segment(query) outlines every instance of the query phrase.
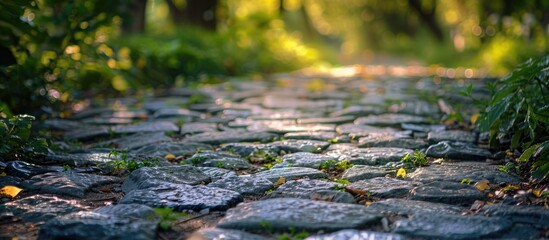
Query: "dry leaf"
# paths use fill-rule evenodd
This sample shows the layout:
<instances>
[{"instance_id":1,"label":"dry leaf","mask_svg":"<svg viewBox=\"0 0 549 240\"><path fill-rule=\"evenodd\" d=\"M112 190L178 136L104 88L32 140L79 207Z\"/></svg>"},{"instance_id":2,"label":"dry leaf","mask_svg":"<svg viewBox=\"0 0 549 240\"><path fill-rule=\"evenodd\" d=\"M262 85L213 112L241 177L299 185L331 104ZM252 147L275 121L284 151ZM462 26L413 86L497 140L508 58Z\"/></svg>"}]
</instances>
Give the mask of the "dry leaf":
<instances>
[{"instance_id":1,"label":"dry leaf","mask_svg":"<svg viewBox=\"0 0 549 240\"><path fill-rule=\"evenodd\" d=\"M437 158L439 159L435 159L433 162L433 164L443 164L444 160L443 158Z\"/></svg>"},{"instance_id":2,"label":"dry leaf","mask_svg":"<svg viewBox=\"0 0 549 240\"><path fill-rule=\"evenodd\" d=\"M479 113L477 113L473 115L470 120L472 124L473 123L474 124L477 120L479 116Z\"/></svg>"},{"instance_id":3,"label":"dry leaf","mask_svg":"<svg viewBox=\"0 0 549 240\"><path fill-rule=\"evenodd\" d=\"M280 177L274 184L275 187L277 187L285 183L286 181L285 177Z\"/></svg>"},{"instance_id":4,"label":"dry leaf","mask_svg":"<svg viewBox=\"0 0 549 240\"><path fill-rule=\"evenodd\" d=\"M505 193L508 192L512 191L516 191L520 190L520 186L516 185L511 185L513 184L506 186L501 189L501 191Z\"/></svg>"},{"instance_id":5,"label":"dry leaf","mask_svg":"<svg viewBox=\"0 0 549 240\"><path fill-rule=\"evenodd\" d=\"M482 180L478 182L474 185L478 190L482 191L490 189L489 181L487 180Z\"/></svg>"},{"instance_id":6,"label":"dry leaf","mask_svg":"<svg viewBox=\"0 0 549 240\"><path fill-rule=\"evenodd\" d=\"M21 189L17 187L13 186L6 186L0 189L0 195L8 196L9 197L14 198L24 189Z\"/></svg>"},{"instance_id":7,"label":"dry leaf","mask_svg":"<svg viewBox=\"0 0 549 240\"><path fill-rule=\"evenodd\" d=\"M177 157L173 154L169 153L170 154L166 154L164 157L166 160L171 161L175 160L176 158Z\"/></svg>"},{"instance_id":8,"label":"dry leaf","mask_svg":"<svg viewBox=\"0 0 549 240\"><path fill-rule=\"evenodd\" d=\"M536 197L540 197L542 192L540 189L533 189L532 192L532 194L536 196Z\"/></svg>"},{"instance_id":9,"label":"dry leaf","mask_svg":"<svg viewBox=\"0 0 549 240\"><path fill-rule=\"evenodd\" d=\"M4 172L0 173L0 175L1 177L6 176L8 175Z\"/></svg>"},{"instance_id":10,"label":"dry leaf","mask_svg":"<svg viewBox=\"0 0 549 240\"><path fill-rule=\"evenodd\" d=\"M396 177L399 177L404 178L406 175L407 174L405 169L403 168L399 168L396 174Z\"/></svg>"}]
</instances>

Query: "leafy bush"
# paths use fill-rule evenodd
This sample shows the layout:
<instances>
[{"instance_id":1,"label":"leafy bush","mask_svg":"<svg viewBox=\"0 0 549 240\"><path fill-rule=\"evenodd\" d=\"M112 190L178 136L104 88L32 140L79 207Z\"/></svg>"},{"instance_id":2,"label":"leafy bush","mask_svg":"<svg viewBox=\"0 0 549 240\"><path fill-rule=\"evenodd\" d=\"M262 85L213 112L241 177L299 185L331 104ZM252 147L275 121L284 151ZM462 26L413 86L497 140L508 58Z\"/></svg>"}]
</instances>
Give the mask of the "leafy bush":
<instances>
[{"instance_id":1,"label":"leafy bush","mask_svg":"<svg viewBox=\"0 0 549 240\"><path fill-rule=\"evenodd\" d=\"M485 131L490 131L490 142L492 146L498 146L502 144L509 144L512 149L521 148L525 150L520 158L521 162L526 163L534 156L535 161L531 167L532 176L539 179L545 177L549 172L549 67L549 56L529 60L522 64L513 72L504 77L494 85L490 86L492 97L485 111L481 113L478 120L480 130Z\"/></svg>"},{"instance_id":2,"label":"leafy bush","mask_svg":"<svg viewBox=\"0 0 549 240\"><path fill-rule=\"evenodd\" d=\"M35 138L31 136L32 121L36 119L29 115L19 115L8 119L0 119L0 156L4 158L10 159L12 158L24 160L30 159L40 154L44 154L48 152L48 145L45 139Z\"/></svg>"}]
</instances>

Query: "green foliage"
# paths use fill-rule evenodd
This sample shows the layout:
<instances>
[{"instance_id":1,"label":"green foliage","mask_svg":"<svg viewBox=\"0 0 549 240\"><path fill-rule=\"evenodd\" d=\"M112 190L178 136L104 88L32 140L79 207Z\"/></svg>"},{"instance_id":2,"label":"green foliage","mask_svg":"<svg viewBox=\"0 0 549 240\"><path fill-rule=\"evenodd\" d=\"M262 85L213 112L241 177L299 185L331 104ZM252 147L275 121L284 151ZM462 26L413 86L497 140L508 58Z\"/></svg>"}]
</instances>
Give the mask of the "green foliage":
<instances>
[{"instance_id":1,"label":"green foliage","mask_svg":"<svg viewBox=\"0 0 549 240\"><path fill-rule=\"evenodd\" d=\"M108 162L108 165L112 166L114 172L122 173L123 172L130 173L142 167L153 167L157 166L160 159L156 158L152 158L146 159L142 161L137 161L132 159L128 159L128 155L127 151L120 152L116 150L112 150L108 155L118 159Z\"/></svg>"},{"instance_id":2,"label":"green foliage","mask_svg":"<svg viewBox=\"0 0 549 240\"><path fill-rule=\"evenodd\" d=\"M334 187L334 190L339 191L345 192L346 190L346 185L350 184L350 181L343 179L336 178L334 179L330 179L330 181L337 183Z\"/></svg>"},{"instance_id":3,"label":"green foliage","mask_svg":"<svg viewBox=\"0 0 549 240\"><path fill-rule=\"evenodd\" d=\"M274 162L267 163L262 166L268 170L271 169L274 165L279 164L283 162L283 160L279 158L276 158L274 161Z\"/></svg>"},{"instance_id":4,"label":"green foliage","mask_svg":"<svg viewBox=\"0 0 549 240\"><path fill-rule=\"evenodd\" d=\"M194 166L198 166L199 165L205 160L207 160L202 156L194 156L184 161L180 162L181 165L190 164Z\"/></svg>"},{"instance_id":5,"label":"green foliage","mask_svg":"<svg viewBox=\"0 0 549 240\"><path fill-rule=\"evenodd\" d=\"M461 181L461 184L465 184L469 185L473 183L473 180L465 178L464 177Z\"/></svg>"},{"instance_id":6,"label":"green foliage","mask_svg":"<svg viewBox=\"0 0 549 240\"><path fill-rule=\"evenodd\" d=\"M289 230L290 231L289 233L281 234L276 236L277 240L298 240L307 238L310 234L310 233L304 230L298 232L294 227L290 227Z\"/></svg>"},{"instance_id":7,"label":"green foliage","mask_svg":"<svg viewBox=\"0 0 549 240\"><path fill-rule=\"evenodd\" d=\"M504 136L508 136L512 141L512 148L518 147L520 143L525 143L525 148L540 141L540 139L549 133L549 84L548 80L549 74L549 55L544 57L536 59L531 59L519 66L515 71L501 79L485 111L480 114L479 119L479 126L482 131L490 131L490 144L497 145Z\"/></svg>"},{"instance_id":8,"label":"green foliage","mask_svg":"<svg viewBox=\"0 0 549 240\"><path fill-rule=\"evenodd\" d=\"M130 52L128 60L131 64L125 69L119 69L118 73L122 76L129 86L136 87L169 87L178 84L193 85L218 81L216 76L251 75L294 70L298 68L308 66L318 61L318 55L315 50L305 47L303 43L286 33L281 29L277 29L278 33L273 35L273 29L261 27L254 27L256 23L252 21L247 23L236 23L232 28L222 32L211 32L187 26L181 27L174 33L167 33L155 35L138 35L115 39L111 43L111 49L126 49ZM194 98L191 98L189 104L203 102L202 97L198 95ZM266 18L256 21L266 21L266 26L275 19ZM293 47L285 48L286 44Z\"/></svg>"},{"instance_id":9,"label":"green foliage","mask_svg":"<svg viewBox=\"0 0 549 240\"><path fill-rule=\"evenodd\" d=\"M528 162L533 156L535 161L531 169L533 178L542 178L549 174L549 157L546 153L548 144L547 139L549 131L549 54L547 56L535 59L531 59L520 65L517 69L500 80L493 92L492 97L485 111L480 114L479 119L479 128L484 131L490 131L490 144L493 146L499 146L502 141L509 140L511 149L521 148L526 149L520 158L521 162Z\"/></svg>"},{"instance_id":10,"label":"green foliage","mask_svg":"<svg viewBox=\"0 0 549 240\"><path fill-rule=\"evenodd\" d=\"M331 159L321 163L319 168L325 170L332 170L343 171L353 166L348 160L339 161Z\"/></svg>"},{"instance_id":11,"label":"green foliage","mask_svg":"<svg viewBox=\"0 0 549 240\"><path fill-rule=\"evenodd\" d=\"M48 151L48 145L45 139L36 138L31 136L32 121L36 119L29 115L18 115L8 119L0 118L0 156L7 159L16 159L21 158L24 160L29 159L40 154L46 154Z\"/></svg>"},{"instance_id":12,"label":"green foliage","mask_svg":"<svg viewBox=\"0 0 549 240\"><path fill-rule=\"evenodd\" d=\"M113 0L107 4L82 0L40 1L0 1L0 10L4 13L0 18L0 52L12 61L6 65L0 64L0 106L4 105L14 112L39 110L44 104L55 109L60 108L66 103L81 97L84 91L99 91L103 94L114 95L134 89L145 89L219 82L219 76L228 76L287 71L311 65L318 60L318 53L301 42L299 38L286 32L280 25L273 24L276 18L272 16L254 18L244 21L231 21L232 26L225 31L209 32L189 27L182 27L173 33L124 36L119 36L118 30L122 22L131 20L127 18L129 0ZM203 98L197 95L189 98L189 104L203 102Z\"/></svg>"},{"instance_id":13,"label":"green foliage","mask_svg":"<svg viewBox=\"0 0 549 240\"><path fill-rule=\"evenodd\" d=\"M221 162L217 162L216 165L217 168L223 168L225 165L225 163Z\"/></svg>"},{"instance_id":14,"label":"green foliage","mask_svg":"<svg viewBox=\"0 0 549 240\"><path fill-rule=\"evenodd\" d=\"M85 84L100 88L105 87L100 85L103 79L96 74L92 81L84 81L93 68L106 68L107 64L96 51L97 47L105 42L110 30L106 27L116 21L117 9L110 6L120 4L126 0L115 0L108 4L104 4L82 0L71 1L67 0L57 1L47 0L43 1L0 1L0 11L11 14L4 14L0 19L0 33L2 37L0 41L0 48L8 50L15 57L16 61L0 66L0 102L4 102L15 112L36 110L45 105L52 106L59 103L67 102L73 96L79 95L74 90L81 90ZM110 80L111 76L105 76Z\"/></svg>"},{"instance_id":15,"label":"green foliage","mask_svg":"<svg viewBox=\"0 0 549 240\"><path fill-rule=\"evenodd\" d=\"M275 164L278 164L283 162L283 160L276 156L262 149L258 149L253 152L249 155L245 157L245 159L252 163L258 163L263 164L263 167L267 169L271 169Z\"/></svg>"},{"instance_id":16,"label":"green foliage","mask_svg":"<svg viewBox=\"0 0 549 240\"><path fill-rule=\"evenodd\" d=\"M520 169L519 165L516 164L512 162L508 162L504 165L499 165L498 168L501 171L509 174L513 174L518 173Z\"/></svg>"},{"instance_id":17,"label":"green foliage","mask_svg":"<svg viewBox=\"0 0 549 240\"><path fill-rule=\"evenodd\" d=\"M168 230L171 228L172 224L176 222L179 218L186 217L188 216L188 214L181 212L174 212L172 208L154 208L155 213L159 216L160 216L159 227L164 230Z\"/></svg>"},{"instance_id":18,"label":"green foliage","mask_svg":"<svg viewBox=\"0 0 549 240\"><path fill-rule=\"evenodd\" d=\"M408 154L405 155L401 160L404 164L406 168L410 169L411 168L415 168L423 166L425 166L429 163L426 157L426 154L416 149L412 155Z\"/></svg>"}]
</instances>

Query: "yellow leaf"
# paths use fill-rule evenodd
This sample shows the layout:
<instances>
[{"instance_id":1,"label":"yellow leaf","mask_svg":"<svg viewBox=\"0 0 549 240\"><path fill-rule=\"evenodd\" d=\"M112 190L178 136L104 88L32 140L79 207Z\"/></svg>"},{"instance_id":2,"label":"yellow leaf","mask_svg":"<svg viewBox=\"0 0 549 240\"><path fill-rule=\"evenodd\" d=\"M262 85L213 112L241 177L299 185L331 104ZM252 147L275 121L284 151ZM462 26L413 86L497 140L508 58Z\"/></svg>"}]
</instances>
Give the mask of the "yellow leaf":
<instances>
[{"instance_id":1,"label":"yellow leaf","mask_svg":"<svg viewBox=\"0 0 549 240\"><path fill-rule=\"evenodd\" d=\"M473 115L470 120L472 124L473 123L474 124L477 120L479 116L479 114L477 113Z\"/></svg>"},{"instance_id":2,"label":"yellow leaf","mask_svg":"<svg viewBox=\"0 0 549 240\"><path fill-rule=\"evenodd\" d=\"M0 173L0 175L1 177L6 176L8 175L4 172Z\"/></svg>"},{"instance_id":3,"label":"yellow leaf","mask_svg":"<svg viewBox=\"0 0 549 240\"><path fill-rule=\"evenodd\" d=\"M0 189L0 195L3 195L8 196L12 198L16 197L23 189L17 188L19 187L11 186L6 186Z\"/></svg>"},{"instance_id":4,"label":"yellow leaf","mask_svg":"<svg viewBox=\"0 0 549 240\"><path fill-rule=\"evenodd\" d=\"M501 191L505 192L504 193L513 191L517 191L521 189L520 188L518 185L511 185L513 184L506 186L501 189Z\"/></svg>"},{"instance_id":5,"label":"yellow leaf","mask_svg":"<svg viewBox=\"0 0 549 240\"><path fill-rule=\"evenodd\" d=\"M478 182L474 185L478 190L482 191L490 189L489 182L488 180L482 180Z\"/></svg>"},{"instance_id":6,"label":"yellow leaf","mask_svg":"<svg viewBox=\"0 0 549 240\"><path fill-rule=\"evenodd\" d=\"M285 177L280 177L274 184L275 186L279 186L285 183L286 181Z\"/></svg>"},{"instance_id":7,"label":"yellow leaf","mask_svg":"<svg viewBox=\"0 0 549 240\"><path fill-rule=\"evenodd\" d=\"M542 192L540 189L534 189L533 191L532 189L532 194L536 196L536 197L540 197Z\"/></svg>"},{"instance_id":8,"label":"yellow leaf","mask_svg":"<svg viewBox=\"0 0 549 240\"><path fill-rule=\"evenodd\" d=\"M400 177L404 178L406 175L407 174L405 169L403 168L399 168L396 174L396 177Z\"/></svg>"},{"instance_id":9,"label":"yellow leaf","mask_svg":"<svg viewBox=\"0 0 549 240\"><path fill-rule=\"evenodd\" d=\"M366 206L370 206L373 202L371 201L367 201L363 204Z\"/></svg>"},{"instance_id":10,"label":"yellow leaf","mask_svg":"<svg viewBox=\"0 0 549 240\"><path fill-rule=\"evenodd\" d=\"M164 157L165 159L171 161L176 159L176 156L174 154L168 153L170 154L166 154Z\"/></svg>"}]
</instances>

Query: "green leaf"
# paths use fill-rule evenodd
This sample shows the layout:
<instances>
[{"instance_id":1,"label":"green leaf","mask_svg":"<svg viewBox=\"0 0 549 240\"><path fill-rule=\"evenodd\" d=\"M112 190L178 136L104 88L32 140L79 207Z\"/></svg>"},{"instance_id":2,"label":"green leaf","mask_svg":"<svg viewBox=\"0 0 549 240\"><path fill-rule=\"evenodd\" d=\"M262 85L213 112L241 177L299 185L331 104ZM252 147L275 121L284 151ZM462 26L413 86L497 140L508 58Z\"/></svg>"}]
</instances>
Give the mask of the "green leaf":
<instances>
[{"instance_id":1,"label":"green leaf","mask_svg":"<svg viewBox=\"0 0 549 240\"><path fill-rule=\"evenodd\" d=\"M547 176L549 172L549 161L547 161L542 164L544 165L542 165L532 172L532 177L538 180L540 180Z\"/></svg>"},{"instance_id":2,"label":"green leaf","mask_svg":"<svg viewBox=\"0 0 549 240\"><path fill-rule=\"evenodd\" d=\"M509 107L511 103L510 102L511 96L507 96L492 107L489 107L483 117L479 127L480 127L481 130L485 131L491 128L494 124L500 117Z\"/></svg>"},{"instance_id":3,"label":"green leaf","mask_svg":"<svg viewBox=\"0 0 549 240\"><path fill-rule=\"evenodd\" d=\"M462 95L467 97L471 97L472 96L472 92L473 88L472 84L469 84L466 89L462 89L459 93Z\"/></svg>"},{"instance_id":4,"label":"green leaf","mask_svg":"<svg viewBox=\"0 0 549 240\"><path fill-rule=\"evenodd\" d=\"M522 136L522 132L520 131L516 132L518 133L513 134L511 141L511 147L512 149L516 149L518 146L520 142Z\"/></svg>"},{"instance_id":5,"label":"green leaf","mask_svg":"<svg viewBox=\"0 0 549 240\"><path fill-rule=\"evenodd\" d=\"M524 151L519 158L521 162L525 162L529 161L531 157L534 153L536 149L539 145L540 144L536 144L531 146Z\"/></svg>"}]
</instances>

